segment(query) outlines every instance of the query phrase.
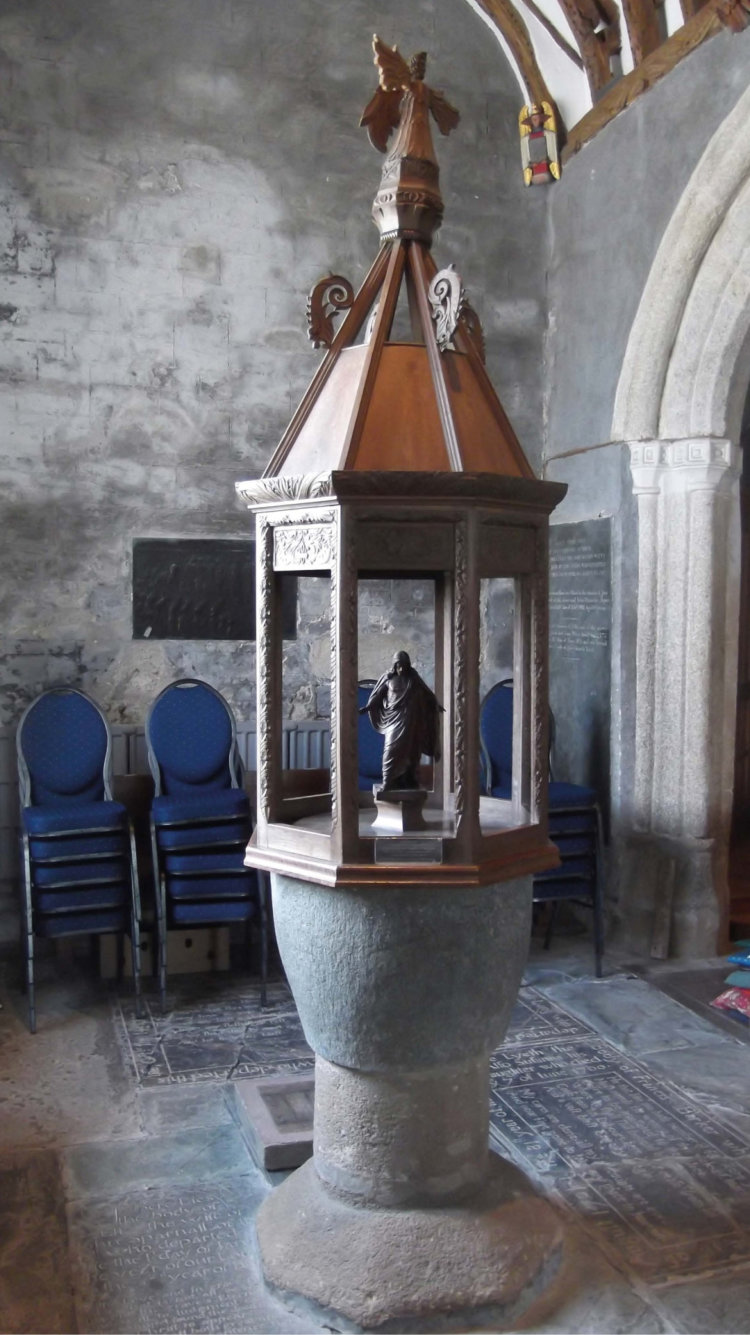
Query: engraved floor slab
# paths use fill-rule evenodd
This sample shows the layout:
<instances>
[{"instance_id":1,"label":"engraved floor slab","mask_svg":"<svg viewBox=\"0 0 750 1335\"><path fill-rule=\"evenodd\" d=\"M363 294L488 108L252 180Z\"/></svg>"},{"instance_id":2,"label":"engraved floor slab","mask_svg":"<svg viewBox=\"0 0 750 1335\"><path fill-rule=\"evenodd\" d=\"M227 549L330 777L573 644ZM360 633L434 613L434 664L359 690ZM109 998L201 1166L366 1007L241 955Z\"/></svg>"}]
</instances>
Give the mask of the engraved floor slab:
<instances>
[{"instance_id":1,"label":"engraved floor slab","mask_svg":"<svg viewBox=\"0 0 750 1335\"><path fill-rule=\"evenodd\" d=\"M596 1033L590 1027L531 987L523 987L514 1007L502 1050L524 1044L545 1042L556 1043L567 1039Z\"/></svg>"},{"instance_id":2,"label":"engraved floor slab","mask_svg":"<svg viewBox=\"0 0 750 1335\"><path fill-rule=\"evenodd\" d=\"M733 1335L750 1330L750 1266L734 1275L724 1275L677 1284L659 1293L659 1307L675 1329L688 1335L704 1335L707 1331L715 1335Z\"/></svg>"},{"instance_id":3,"label":"engraved floor slab","mask_svg":"<svg viewBox=\"0 0 750 1335\"><path fill-rule=\"evenodd\" d=\"M617 1065L602 1060L602 1068L597 1075L576 1070L575 1048L566 1074L565 1067L567 1044L553 1079L543 1079L550 1067L547 1054L526 1053L526 1080L522 1087L492 1085L491 1126L498 1137L520 1146L529 1166L537 1173L547 1174L591 1164L656 1158L672 1155L696 1157L713 1148L727 1154L741 1154L750 1148L745 1138L671 1087L656 1079L634 1062L621 1058ZM532 1079L535 1057L538 1061L537 1079Z\"/></svg>"},{"instance_id":4,"label":"engraved floor slab","mask_svg":"<svg viewBox=\"0 0 750 1335\"><path fill-rule=\"evenodd\" d=\"M606 1038L589 1029L587 1038L564 1037L551 1049L548 1042L523 1042L503 1046L492 1058L491 1128L499 1146L546 1181L614 1262L639 1282L659 1289L680 1278L742 1269L750 1260L750 1121L707 1101L700 1077L692 1094L689 1073L706 1053L705 1027L688 1012L665 1014L659 996L651 1017L641 988L623 991L620 979L612 981L612 995L582 1007L578 984L572 987L577 1017L597 1018ZM744 1050L719 1034L711 1053L729 1083L744 1055ZM645 1051L637 1061L612 1045L612 1029L635 1045L650 1048L660 1022L658 1051ZM568 1002L568 989L551 983L549 991ZM657 1059L666 1058L666 1067L675 1080L664 1079ZM542 1000L542 1013L558 1006L546 995ZM733 1093L742 1102L742 1071ZM750 1330L750 1300L746 1325L736 1328ZM666 1054L672 1037L678 1045ZM598 985L587 983L587 996ZM695 1041L702 1031L705 1043Z\"/></svg>"},{"instance_id":5,"label":"engraved floor slab","mask_svg":"<svg viewBox=\"0 0 750 1335\"><path fill-rule=\"evenodd\" d=\"M616 1263L625 1265L642 1280L660 1286L681 1276L745 1265L750 1257L750 1198L748 1165L725 1159L721 1165L714 1157L706 1162L667 1158L654 1162L643 1161L597 1166L582 1176L558 1179L557 1189Z\"/></svg>"},{"instance_id":6,"label":"engraved floor slab","mask_svg":"<svg viewBox=\"0 0 750 1335\"><path fill-rule=\"evenodd\" d=\"M712 1025L710 1021L693 1013L678 1002L652 988L643 980L631 977L607 979L605 983L589 980L552 985L547 994L622 1050L634 1056L663 1049L732 1041Z\"/></svg>"},{"instance_id":7,"label":"engraved floor slab","mask_svg":"<svg viewBox=\"0 0 750 1335\"><path fill-rule=\"evenodd\" d=\"M79 1200L71 1206L69 1219L79 1331L159 1335L174 1332L292 1332L310 1330L310 1326L290 1315L266 1293L252 1259L251 1238L252 1219L264 1192L259 1183L245 1177L178 1189L159 1187L147 1192L133 1192L113 1200Z\"/></svg>"},{"instance_id":8,"label":"engraved floor slab","mask_svg":"<svg viewBox=\"0 0 750 1335\"><path fill-rule=\"evenodd\" d=\"M728 1013L712 1006L711 1002L725 989L725 979L730 970L725 957L698 968L677 967L674 962L636 969L652 987L657 989L689 1009L709 1023L746 1046L750 1046L750 1025L745 1025Z\"/></svg>"},{"instance_id":9,"label":"engraved floor slab","mask_svg":"<svg viewBox=\"0 0 750 1335\"><path fill-rule=\"evenodd\" d=\"M166 1016L150 996L146 1016L137 1021L126 987L112 1014L102 997L52 1012L52 982L39 1035L30 1036L10 1003L0 1015L1 1091L9 1094L0 1121L0 1322L7 1331L179 1331L315 1332L315 1319L292 1317L265 1292L252 1255L251 1222L268 1185L251 1158L230 1104L245 1077L285 1082L290 1071L311 1082L313 1060L286 984L272 984L268 1009L260 1010L258 985L246 978L205 975L173 979ZM581 976L572 944L537 955L537 973L527 973L504 1044L491 1058L492 1142L530 1174L584 1236L571 1291L532 1328L540 1332L750 1331L750 1092L746 1087L746 1049L643 981L622 975L592 981L590 941L580 942ZM282 1124L301 1112L290 1102L276 1109Z\"/></svg>"},{"instance_id":10,"label":"engraved floor slab","mask_svg":"<svg viewBox=\"0 0 750 1335\"><path fill-rule=\"evenodd\" d=\"M253 1165L242 1137L236 1126L230 1124L225 1126L177 1131L145 1139L74 1147L65 1151L62 1157L66 1194L69 1200L89 1196L119 1195L137 1189L147 1190L157 1186L179 1185L245 1175L252 1171Z\"/></svg>"},{"instance_id":11,"label":"engraved floor slab","mask_svg":"<svg viewBox=\"0 0 750 1335\"><path fill-rule=\"evenodd\" d=\"M119 1004L120 1039L141 1086L154 1086L204 1082L308 1070L314 1063L313 1055L305 1041L293 1001L285 982L277 981L269 985L268 1007L260 1009L260 985L251 981L193 977L170 993L170 1010L163 1016L154 1000L147 1001L144 1017L139 1019L127 1000Z\"/></svg>"},{"instance_id":12,"label":"engraved floor slab","mask_svg":"<svg viewBox=\"0 0 750 1335\"><path fill-rule=\"evenodd\" d=\"M3 1330L36 1331L71 1331L76 1329L69 1270L65 1206L56 1155L51 1151L20 1151L0 1155L0 1324Z\"/></svg>"}]
</instances>

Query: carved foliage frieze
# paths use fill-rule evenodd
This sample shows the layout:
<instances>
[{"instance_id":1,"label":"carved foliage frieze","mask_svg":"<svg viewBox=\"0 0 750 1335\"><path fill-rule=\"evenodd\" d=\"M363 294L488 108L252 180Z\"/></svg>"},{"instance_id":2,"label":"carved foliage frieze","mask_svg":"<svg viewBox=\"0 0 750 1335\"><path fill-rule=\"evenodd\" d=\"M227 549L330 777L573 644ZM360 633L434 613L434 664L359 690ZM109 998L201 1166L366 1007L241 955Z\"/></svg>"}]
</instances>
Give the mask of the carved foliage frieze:
<instances>
[{"instance_id":1,"label":"carved foliage frieze","mask_svg":"<svg viewBox=\"0 0 750 1335\"><path fill-rule=\"evenodd\" d=\"M327 472L319 474L272 476L235 483L235 489L238 495L249 506L269 502L273 503L326 497L332 495L331 474Z\"/></svg>"},{"instance_id":2,"label":"carved foliage frieze","mask_svg":"<svg viewBox=\"0 0 750 1335\"><path fill-rule=\"evenodd\" d=\"M460 833L466 814L466 784L467 742L465 722L467 694L466 626L467 592L468 531L466 521L456 524L455 535L455 561L454 594L455 615L454 626L454 715L455 719L454 740L454 780L456 835Z\"/></svg>"},{"instance_id":3,"label":"carved foliage frieze","mask_svg":"<svg viewBox=\"0 0 750 1335\"><path fill-rule=\"evenodd\" d=\"M262 520L259 526L257 559L260 571L259 586L259 629L257 649L258 677L258 744L259 808L265 820L269 821L271 817L270 775L272 759L271 750L273 744L272 727L273 655L273 630L272 601L274 530L269 520Z\"/></svg>"},{"instance_id":4,"label":"carved foliage frieze","mask_svg":"<svg viewBox=\"0 0 750 1335\"><path fill-rule=\"evenodd\" d=\"M295 571L307 569L327 569L332 565L335 550L334 529L332 523L293 523L286 526L276 526L274 533L274 568L278 571Z\"/></svg>"},{"instance_id":5,"label":"carved foliage frieze","mask_svg":"<svg viewBox=\"0 0 750 1335\"><path fill-rule=\"evenodd\" d=\"M331 680L341 694L353 700L356 696L356 649L358 629L358 601L357 568L355 549L352 541L343 541L341 569L334 564L331 570ZM358 804L356 777L358 769L358 734L356 728L349 726L343 731L338 709L334 707L331 714L331 763L332 835L341 821L342 808L347 809L352 828L356 828ZM348 774L350 786L341 790L341 782ZM342 761L343 775L339 775L338 761L339 753Z\"/></svg>"}]
</instances>

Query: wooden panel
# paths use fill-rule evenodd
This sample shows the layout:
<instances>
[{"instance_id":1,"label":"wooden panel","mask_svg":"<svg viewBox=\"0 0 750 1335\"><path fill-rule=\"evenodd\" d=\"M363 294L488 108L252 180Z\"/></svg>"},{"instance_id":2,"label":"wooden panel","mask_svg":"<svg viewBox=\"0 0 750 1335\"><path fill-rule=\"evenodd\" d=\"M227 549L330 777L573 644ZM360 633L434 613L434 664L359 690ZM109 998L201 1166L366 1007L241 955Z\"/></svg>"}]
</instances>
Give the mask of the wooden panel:
<instances>
[{"instance_id":1,"label":"wooden panel","mask_svg":"<svg viewBox=\"0 0 750 1335\"><path fill-rule=\"evenodd\" d=\"M438 523L400 524L395 520L388 523L361 520L356 529L356 553L358 569L370 571L450 571L454 566L454 531L452 523Z\"/></svg>"},{"instance_id":2,"label":"wooden panel","mask_svg":"<svg viewBox=\"0 0 750 1335\"><path fill-rule=\"evenodd\" d=\"M495 472L516 476L523 475L517 459L521 451L513 429L496 397L489 400L478 383L469 358L460 354L447 352L443 356L447 379L452 391L450 397L464 470L468 472Z\"/></svg>"},{"instance_id":3,"label":"wooden panel","mask_svg":"<svg viewBox=\"0 0 750 1335\"><path fill-rule=\"evenodd\" d=\"M448 458L425 347L411 344L388 344L383 348L378 377L378 392L368 408L354 465L358 470L450 471L450 462Z\"/></svg>"},{"instance_id":4,"label":"wooden panel","mask_svg":"<svg viewBox=\"0 0 750 1335\"><path fill-rule=\"evenodd\" d=\"M332 467L331 443L337 444L344 439L356 399L361 377L364 371L367 349L365 345L357 345L342 350L328 377L328 381L310 410L295 442L294 447L282 469L281 473L314 474Z\"/></svg>"},{"instance_id":5,"label":"wooden panel","mask_svg":"<svg viewBox=\"0 0 750 1335\"><path fill-rule=\"evenodd\" d=\"M480 578L495 578L525 574L534 572L536 529L493 522L486 522L481 525L480 536L479 564Z\"/></svg>"},{"instance_id":6,"label":"wooden panel","mask_svg":"<svg viewBox=\"0 0 750 1335\"><path fill-rule=\"evenodd\" d=\"M323 860L327 862L331 861L331 839L329 835L306 829L297 829L292 825L275 822L268 825L268 841L267 848L284 851L295 852L300 856ZM253 841L247 850L250 856Z\"/></svg>"}]
</instances>

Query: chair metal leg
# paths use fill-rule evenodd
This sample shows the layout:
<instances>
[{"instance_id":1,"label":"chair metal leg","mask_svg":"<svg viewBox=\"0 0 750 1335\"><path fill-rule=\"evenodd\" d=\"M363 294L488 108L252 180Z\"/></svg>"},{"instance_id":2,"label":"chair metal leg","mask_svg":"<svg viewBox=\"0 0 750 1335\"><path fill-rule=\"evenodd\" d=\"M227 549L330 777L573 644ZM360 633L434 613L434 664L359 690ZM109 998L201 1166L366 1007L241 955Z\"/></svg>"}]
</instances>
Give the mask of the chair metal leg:
<instances>
[{"instance_id":1,"label":"chair metal leg","mask_svg":"<svg viewBox=\"0 0 750 1335\"><path fill-rule=\"evenodd\" d=\"M130 857L131 879L131 947L135 1012L137 1018L142 1018L143 1014L141 986L141 962L140 939L141 907L137 863L137 856L133 824L129 822L128 836Z\"/></svg>"},{"instance_id":2,"label":"chair metal leg","mask_svg":"<svg viewBox=\"0 0 750 1335\"><path fill-rule=\"evenodd\" d=\"M156 970L157 974L161 1013L166 1014L167 958L166 901L166 890L163 876L159 876L155 886L156 930Z\"/></svg>"},{"instance_id":3,"label":"chair metal leg","mask_svg":"<svg viewBox=\"0 0 750 1335\"><path fill-rule=\"evenodd\" d=\"M549 900L549 912L547 928L546 928L543 947L546 951L550 949L551 942L558 909L558 900Z\"/></svg>"},{"instance_id":4,"label":"chair metal leg","mask_svg":"<svg viewBox=\"0 0 750 1335\"><path fill-rule=\"evenodd\" d=\"M593 904L594 926L595 972L596 978L602 978L603 969L604 933L603 908L601 901L601 888L598 880L594 888Z\"/></svg>"},{"instance_id":5,"label":"chair metal leg","mask_svg":"<svg viewBox=\"0 0 750 1335\"><path fill-rule=\"evenodd\" d=\"M36 1034L36 1015L34 969L34 941L33 932L29 930L25 933L26 941L26 982L28 1017L29 1030L32 1034Z\"/></svg>"},{"instance_id":6,"label":"chair metal leg","mask_svg":"<svg viewBox=\"0 0 750 1335\"><path fill-rule=\"evenodd\" d=\"M142 1018L143 1014L141 986L140 925L134 912L131 917L131 951L133 978L134 998L135 1013L137 1018Z\"/></svg>"},{"instance_id":7,"label":"chair metal leg","mask_svg":"<svg viewBox=\"0 0 750 1335\"><path fill-rule=\"evenodd\" d=\"M160 883L157 892L157 904L158 968L158 977L161 1013L166 1014L167 962L166 896L166 891L164 879L160 877Z\"/></svg>"},{"instance_id":8,"label":"chair metal leg","mask_svg":"<svg viewBox=\"0 0 750 1335\"><path fill-rule=\"evenodd\" d=\"M161 1013L166 1013L167 951L166 902L166 893L165 878L160 869L159 854L155 825L151 819L151 840L156 918L157 952L157 971Z\"/></svg>"},{"instance_id":9,"label":"chair metal leg","mask_svg":"<svg viewBox=\"0 0 750 1335\"><path fill-rule=\"evenodd\" d=\"M33 931L33 915L31 893L31 867L29 841L27 836L24 832L21 843L23 871L22 931L24 939L25 971L25 981L29 1030L32 1034L36 1034L36 1016L34 966L34 953L35 945Z\"/></svg>"},{"instance_id":10,"label":"chair metal leg","mask_svg":"<svg viewBox=\"0 0 750 1335\"><path fill-rule=\"evenodd\" d=\"M266 880L266 873L259 871L257 875L258 881L261 918L261 1008L265 1008L267 1004L268 956L268 891Z\"/></svg>"},{"instance_id":11,"label":"chair metal leg","mask_svg":"<svg viewBox=\"0 0 750 1335\"><path fill-rule=\"evenodd\" d=\"M597 827L597 834L595 852L595 885L593 899L595 966L595 974L597 978L602 978L605 928L604 904L605 900L604 856L603 824L600 809L597 803L596 809Z\"/></svg>"}]
</instances>

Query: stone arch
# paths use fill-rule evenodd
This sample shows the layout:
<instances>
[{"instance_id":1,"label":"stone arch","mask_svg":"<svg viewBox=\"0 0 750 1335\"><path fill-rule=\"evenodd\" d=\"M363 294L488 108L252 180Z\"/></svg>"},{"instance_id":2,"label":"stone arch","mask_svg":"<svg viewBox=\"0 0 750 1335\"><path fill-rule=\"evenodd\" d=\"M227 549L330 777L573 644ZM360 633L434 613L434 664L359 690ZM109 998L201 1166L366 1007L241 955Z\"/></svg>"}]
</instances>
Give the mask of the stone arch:
<instances>
[{"instance_id":1,"label":"stone arch","mask_svg":"<svg viewBox=\"0 0 750 1335\"><path fill-rule=\"evenodd\" d=\"M710 376L710 368L719 343L724 345L723 366L734 348L739 352L750 324L750 306L744 301L744 332L734 327L721 334L717 296L735 313L750 282L750 227L750 93L748 88L707 146L661 240L631 331L615 399L612 439L628 441L661 439L665 414L672 424L686 366L703 362L702 392L690 394L690 416L704 434L724 434L725 425L715 407L722 402L721 375ZM706 407L711 402L714 415L707 430Z\"/></svg>"},{"instance_id":2,"label":"stone arch","mask_svg":"<svg viewBox=\"0 0 750 1335\"><path fill-rule=\"evenodd\" d=\"M636 864L657 860L651 911L658 916L660 887L673 886L672 954L706 954L721 947L728 898L726 864L732 798L739 597L739 438L742 409L750 374L750 89L746 90L707 146L662 237L631 331L615 400L612 437L629 445L639 524L633 821L641 846Z\"/></svg>"}]
</instances>

